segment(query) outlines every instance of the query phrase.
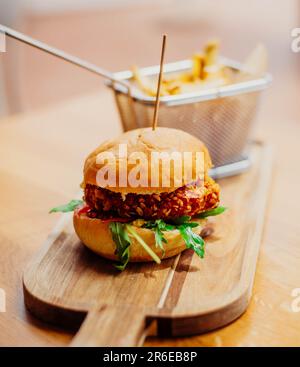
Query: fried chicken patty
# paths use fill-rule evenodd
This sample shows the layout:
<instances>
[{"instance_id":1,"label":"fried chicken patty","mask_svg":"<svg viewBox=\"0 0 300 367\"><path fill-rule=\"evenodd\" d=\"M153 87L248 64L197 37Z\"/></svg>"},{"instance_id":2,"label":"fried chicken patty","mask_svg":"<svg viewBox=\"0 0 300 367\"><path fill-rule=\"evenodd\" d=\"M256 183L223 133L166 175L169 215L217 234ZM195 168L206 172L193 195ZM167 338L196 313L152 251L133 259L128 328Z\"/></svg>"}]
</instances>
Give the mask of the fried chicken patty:
<instances>
[{"instance_id":1,"label":"fried chicken patty","mask_svg":"<svg viewBox=\"0 0 300 367\"><path fill-rule=\"evenodd\" d=\"M195 184L181 187L170 193L150 194L136 194L130 193L123 199L121 194L89 184L86 185L84 192L84 199L91 209L88 215L92 217L103 218L117 217L134 219L141 218L148 220L155 219L162 219L166 220L187 215L191 217L204 211L217 207L219 203L219 185L210 178L208 178L203 185Z\"/></svg>"}]
</instances>

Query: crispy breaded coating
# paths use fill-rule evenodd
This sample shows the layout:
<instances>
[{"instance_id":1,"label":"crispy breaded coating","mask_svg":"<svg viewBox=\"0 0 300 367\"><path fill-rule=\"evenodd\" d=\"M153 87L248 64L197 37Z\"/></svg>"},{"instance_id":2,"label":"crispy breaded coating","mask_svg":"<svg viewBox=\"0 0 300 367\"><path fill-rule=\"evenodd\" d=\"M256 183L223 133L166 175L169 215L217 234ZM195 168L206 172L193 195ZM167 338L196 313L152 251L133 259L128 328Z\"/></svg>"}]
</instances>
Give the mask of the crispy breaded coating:
<instances>
[{"instance_id":1,"label":"crispy breaded coating","mask_svg":"<svg viewBox=\"0 0 300 367\"><path fill-rule=\"evenodd\" d=\"M85 200L91 209L89 215L93 217L102 218L116 217L137 219L135 218L142 218L147 220L152 219L161 219L166 220L187 215L192 217L204 211L217 207L219 203L219 186L212 178L207 178L203 184L197 183L188 186L184 186L170 193L150 194L136 194L130 193L123 199L121 194L93 185L87 184L85 188Z\"/></svg>"}]
</instances>

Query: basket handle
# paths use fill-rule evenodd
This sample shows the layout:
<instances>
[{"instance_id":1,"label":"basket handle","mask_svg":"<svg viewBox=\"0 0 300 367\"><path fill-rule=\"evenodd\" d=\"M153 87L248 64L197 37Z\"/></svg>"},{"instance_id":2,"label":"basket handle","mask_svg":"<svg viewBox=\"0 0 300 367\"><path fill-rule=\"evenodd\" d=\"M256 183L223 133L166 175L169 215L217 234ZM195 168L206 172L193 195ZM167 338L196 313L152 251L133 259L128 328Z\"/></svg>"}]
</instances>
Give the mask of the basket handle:
<instances>
[{"instance_id":1,"label":"basket handle","mask_svg":"<svg viewBox=\"0 0 300 367\"><path fill-rule=\"evenodd\" d=\"M47 44L32 38L22 33L7 27L0 24L0 32L12 38L43 51L75 65L81 67L110 81L124 86L127 90L129 95L131 96L131 90L132 86L127 82L115 79L112 73L89 62L67 53L63 51L53 47Z\"/></svg>"}]
</instances>

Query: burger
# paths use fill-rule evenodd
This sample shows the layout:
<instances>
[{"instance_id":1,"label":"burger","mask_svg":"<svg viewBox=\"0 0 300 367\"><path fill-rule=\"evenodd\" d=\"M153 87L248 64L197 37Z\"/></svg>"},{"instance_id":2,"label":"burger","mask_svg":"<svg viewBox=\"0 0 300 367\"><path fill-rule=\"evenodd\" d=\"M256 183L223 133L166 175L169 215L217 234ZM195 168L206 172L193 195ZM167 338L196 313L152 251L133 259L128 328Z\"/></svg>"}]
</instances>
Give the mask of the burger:
<instances>
[{"instance_id":1,"label":"burger","mask_svg":"<svg viewBox=\"0 0 300 367\"><path fill-rule=\"evenodd\" d=\"M82 188L84 193L83 200L73 200L68 204L52 209L51 212L61 212L74 211L73 220L75 232L84 245L101 256L115 261L115 267L120 270L124 270L128 262L139 262L154 261L159 264L162 259L173 256L189 248L202 258L205 251L203 236L208 217L220 214L226 209L220 205L220 187L209 175L209 170L212 165L209 153L205 145L192 135L180 130L160 127L154 130L147 128L128 131L116 139L103 143L88 156L84 164Z\"/></svg>"}]
</instances>

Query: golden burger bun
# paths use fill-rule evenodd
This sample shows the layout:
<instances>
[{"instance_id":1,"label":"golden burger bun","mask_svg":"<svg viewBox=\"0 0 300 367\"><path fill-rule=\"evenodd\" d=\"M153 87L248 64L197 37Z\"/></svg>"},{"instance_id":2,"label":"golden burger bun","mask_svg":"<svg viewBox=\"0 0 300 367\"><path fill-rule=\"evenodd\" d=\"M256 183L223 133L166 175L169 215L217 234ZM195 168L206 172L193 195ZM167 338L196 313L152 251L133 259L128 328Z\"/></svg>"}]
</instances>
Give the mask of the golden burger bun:
<instances>
[{"instance_id":1,"label":"golden burger bun","mask_svg":"<svg viewBox=\"0 0 300 367\"><path fill-rule=\"evenodd\" d=\"M106 142L102 144L87 157L84 167L84 176L82 188L87 184L95 185L103 188L107 188L112 191L121 193L123 196L129 193L140 194L148 194L174 191L179 187L189 184L185 179L180 171L180 177L175 177L173 164L171 165L170 176L170 185L167 187L162 186L160 181L159 187L151 187L151 158L151 152L178 152L181 154L185 152L191 152L192 156L192 160L188 160L188 162L183 161L183 170L190 173L195 180L200 177L207 177L209 168L212 166L209 153L205 145L197 138L181 130L163 127L159 127L154 131L150 128L137 129L129 131L121 135L117 138ZM119 156L119 144L126 144L127 148L127 156L134 152L139 152L144 153L147 158L147 164L141 163L142 169L148 172L148 184L137 187L132 187L128 185L124 187L119 186L119 180L120 170L127 169L127 174L137 164L130 162L126 159ZM100 186L97 182L97 171L107 164L107 162L97 163L97 155L104 152L111 152L115 158L116 166L116 183L115 187L109 186L110 187ZM196 153L203 153L204 163L201 168L201 172L197 172L196 161ZM159 165L159 174L161 179L164 172L161 165Z\"/></svg>"},{"instance_id":2,"label":"golden burger bun","mask_svg":"<svg viewBox=\"0 0 300 367\"><path fill-rule=\"evenodd\" d=\"M73 222L76 233L79 238L89 249L103 257L113 260L118 260L118 257L115 253L116 245L113 240L109 227L109 222L94 218L90 218L85 214L78 214L78 210L75 210L73 218ZM168 242L164 244L165 252L164 258L173 257L187 248L178 230L164 232L164 236ZM130 237L131 241L130 250L130 262L142 262L153 261L152 257L148 254L140 244L132 237ZM154 232L150 229L138 227L131 223L137 233L158 256L161 259L163 256L161 249L156 246ZM199 235L205 225L206 221L205 219L193 219L193 222L197 222L200 224L192 230Z\"/></svg>"}]
</instances>

